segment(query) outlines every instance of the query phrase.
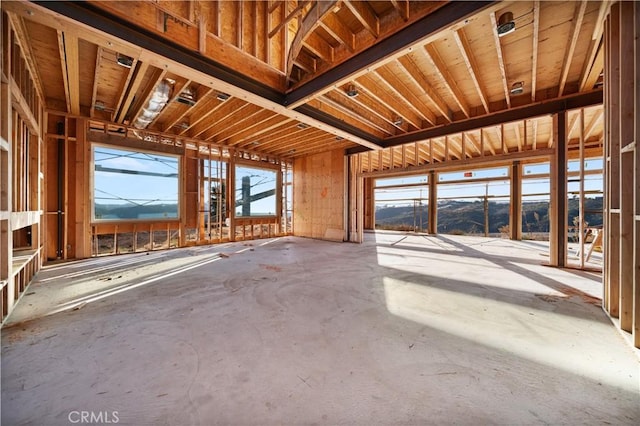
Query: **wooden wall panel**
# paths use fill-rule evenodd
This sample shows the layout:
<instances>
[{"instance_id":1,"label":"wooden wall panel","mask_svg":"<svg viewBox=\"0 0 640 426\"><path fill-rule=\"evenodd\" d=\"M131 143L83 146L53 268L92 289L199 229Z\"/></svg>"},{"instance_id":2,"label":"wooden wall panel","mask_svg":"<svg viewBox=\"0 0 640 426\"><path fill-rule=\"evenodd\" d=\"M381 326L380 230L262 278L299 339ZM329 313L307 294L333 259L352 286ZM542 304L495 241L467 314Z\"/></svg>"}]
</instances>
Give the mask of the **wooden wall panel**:
<instances>
[{"instance_id":1,"label":"wooden wall panel","mask_svg":"<svg viewBox=\"0 0 640 426\"><path fill-rule=\"evenodd\" d=\"M294 188L294 235L299 236L338 241L343 241L345 232L344 213L345 193L344 188L346 175L343 149L327 152L296 159L294 163L293 171L296 184Z\"/></svg>"}]
</instances>

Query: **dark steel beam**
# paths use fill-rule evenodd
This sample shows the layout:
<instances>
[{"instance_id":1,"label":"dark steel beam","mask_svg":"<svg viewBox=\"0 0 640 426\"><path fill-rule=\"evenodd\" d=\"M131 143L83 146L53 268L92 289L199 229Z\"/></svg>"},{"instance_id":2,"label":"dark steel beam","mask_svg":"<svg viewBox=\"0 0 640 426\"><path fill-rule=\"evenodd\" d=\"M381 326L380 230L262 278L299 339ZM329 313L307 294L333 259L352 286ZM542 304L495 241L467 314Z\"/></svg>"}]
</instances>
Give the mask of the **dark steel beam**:
<instances>
[{"instance_id":1,"label":"dark steel beam","mask_svg":"<svg viewBox=\"0 0 640 426\"><path fill-rule=\"evenodd\" d=\"M287 94L284 105L293 105L306 98L313 95L334 84L338 81L383 59L427 37L445 29L455 23L475 14L496 2L492 1L452 1L374 45L337 66L332 68L324 73Z\"/></svg>"},{"instance_id":2,"label":"dark steel beam","mask_svg":"<svg viewBox=\"0 0 640 426\"><path fill-rule=\"evenodd\" d=\"M383 140L372 135L333 116L327 113L305 104L293 109L295 111L323 122L326 124L347 132L353 135L361 138L378 145L382 144Z\"/></svg>"},{"instance_id":3,"label":"dark steel beam","mask_svg":"<svg viewBox=\"0 0 640 426\"><path fill-rule=\"evenodd\" d=\"M197 52L188 50L171 40L158 38L159 36L143 28L122 19L85 1L45 1L40 0L32 2L51 11L55 12L120 39L209 75L274 102L283 105L285 100L284 94L258 81L249 78Z\"/></svg>"},{"instance_id":4,"label":"dark steel beam","mask_svg":"<svg viewBox=\"0 0 640 426\"><path fill-rule=\"evenodd\" d=\"M385 148L463 132L496 125L537 117L600 104L603 102L603 90L598 90L541 102L507 110L451 123L444 125L401 135L387 138L378 144ZM354 154L369 150L364 147L356 147L348 150L348 154Z\"/></svg>"}]
</instances>

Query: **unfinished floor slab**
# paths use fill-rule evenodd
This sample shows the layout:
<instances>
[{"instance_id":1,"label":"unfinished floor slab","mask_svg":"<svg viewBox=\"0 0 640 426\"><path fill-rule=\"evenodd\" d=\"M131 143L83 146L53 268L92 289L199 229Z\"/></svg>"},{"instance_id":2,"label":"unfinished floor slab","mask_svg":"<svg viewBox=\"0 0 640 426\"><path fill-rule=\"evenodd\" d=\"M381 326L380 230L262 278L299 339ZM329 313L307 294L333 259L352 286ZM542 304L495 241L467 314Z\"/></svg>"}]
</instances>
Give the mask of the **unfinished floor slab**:
<instances>
[{"instance_id":1,"label":"unfinished floor slab","mask_svg":"<svg viewBox=\"0 0 640 426\"><path fill-rule=\"evenodd\" d=\"M68 424L81 411L101 414L126 425L295 424L636 424L640 418L639 357L600 308L600 275L542 266L544 247L510 240L381 232L367 235L365 244L332 243L292 237L88 260L43 269L2 331L2 424Z\"/></svg>"}]
</instances>

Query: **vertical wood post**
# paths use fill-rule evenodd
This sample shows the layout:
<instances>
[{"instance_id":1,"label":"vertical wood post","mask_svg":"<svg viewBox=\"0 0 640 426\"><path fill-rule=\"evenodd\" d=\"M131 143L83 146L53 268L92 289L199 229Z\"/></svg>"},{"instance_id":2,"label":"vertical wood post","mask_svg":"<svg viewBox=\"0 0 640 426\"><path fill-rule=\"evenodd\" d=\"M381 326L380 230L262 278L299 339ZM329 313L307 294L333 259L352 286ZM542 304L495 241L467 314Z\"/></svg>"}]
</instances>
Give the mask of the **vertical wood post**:
<instances>
[{"instance_id":1,"label":"vertical wood post","mask_svg":"<svg viewBox=\"0 0 640 426\"><path fill-rule=\"evenodd\" d=\"M520 240L522 237L522 204L521 189L522 167L520 161L514 161L511 166L510 181L510 205L509 226L510 240Z\"/></svg>"},{"instance_id":2,"label":"vertical wood post","mask_svg":"<svg viewBox=\"0 0 640 426\"><path fill-rule=\"evenodd\" d=\"M437 234L437 182L438 176L436 172L432 170L429 172L428 179L429 191L428 214L428 234Z\"/></svg>"},{"instance_id":3,"label":"vertical wood post","mask_svg":"<svg viewBox=\"0 0 640 426\"><path fill-rule=\"evenodd\" d=\"M553 115L553 133L555 150L551 160L550 187L550 264L554 266L563 267L566 265L567 252L567 133L566 129L567 117L567 111Z\"/></svg>"}]
</instances>

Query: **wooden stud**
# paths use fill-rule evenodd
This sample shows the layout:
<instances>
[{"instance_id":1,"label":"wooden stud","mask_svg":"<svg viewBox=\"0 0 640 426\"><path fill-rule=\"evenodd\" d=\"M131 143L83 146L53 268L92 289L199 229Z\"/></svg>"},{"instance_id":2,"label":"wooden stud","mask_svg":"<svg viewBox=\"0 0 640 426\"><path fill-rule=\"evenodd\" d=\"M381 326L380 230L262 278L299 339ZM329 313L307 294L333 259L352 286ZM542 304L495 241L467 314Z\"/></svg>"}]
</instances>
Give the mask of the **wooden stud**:
<instances>
[{"instance_id":1,"label":"wooden stud","mask_svg":"<svg viewBox=\"0 0 640 426\"><path fill-rule=\"evenodd\" d=\"M605 190L608 194L608 226L605 237L606 245L604 253L608 252L605 272L608 278L609 292L609 314L615 318L619 318L620 306L620 118L620 77L618 71L620 67L620 3L614 3L611 7L611 11L609 19L609 32L608 36L609 42L609 70L604 74L608 76L608 88L605 111L609 111L610 115L608 125L608 151L609 155L608 182L609 187Z\"/></svg>"},{"instance_id":2,"label":"wooden stud","mask_svg":"<svg viewBox=\"0 0 640 426\"><path fill-rule=\"evenodd\" d=\"M620 308L620 328L631 333L633 329L634 275L634 186L634 168L635 154L634 150L625 150L626 147L631 147L634 141L634 128L636 124L628 111L634 111L634 86L639 83L635 79L634 60L634 33L634 2L620 2L620 22L619 26L620 38L619 89L619 117L613 120L619 120L620 171L619 176L620 206L620 252L619 256Z\"/></svg>"},{"instance_id":3,"label":"wooden stud","mask_svg":"<svg viewBox=\"0 0 640 426\"><path fill-rule=\"evenodd\" d=\"M463 28L454 31L453 35L457 45L466 65L467 69L476 89L486 113L490 112L486 94L485 96L485 91L478 77L480 72L463 29Z\"/></svg>"}]
</instances>

